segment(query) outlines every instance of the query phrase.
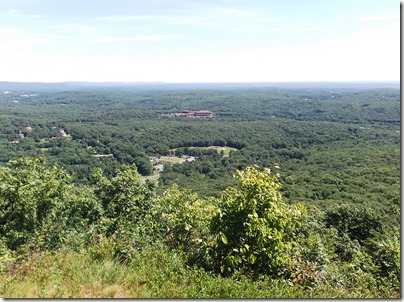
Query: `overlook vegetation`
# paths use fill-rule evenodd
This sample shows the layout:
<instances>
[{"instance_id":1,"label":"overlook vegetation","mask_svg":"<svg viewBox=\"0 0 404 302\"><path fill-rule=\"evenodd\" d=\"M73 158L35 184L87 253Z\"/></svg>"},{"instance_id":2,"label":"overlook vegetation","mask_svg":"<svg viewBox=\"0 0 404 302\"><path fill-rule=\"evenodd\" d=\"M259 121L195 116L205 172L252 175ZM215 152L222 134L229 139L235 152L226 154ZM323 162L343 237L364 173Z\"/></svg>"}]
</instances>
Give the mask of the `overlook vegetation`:
<instances>
[{"instance_id":1,"label":"overlook vegetation","mask_svg":"<svg viewBox=\"0 0 404 302\"><path fill-rule=\"evenodd\" d=\"M32 85L12 90L3 83L5 94L0 95L0 289L1 297L164 297L319 298L400 297L400 96L398 88L239 88L187 90L142 90L128 86L105 89L94 87L67 90L36 88ZM213 110L213 118L165 118L160 115L187 110ZM150 158L166 159L158 172ZM180 163L174 156L194 156L195 160Z\"/></svg>"}]
</instances>

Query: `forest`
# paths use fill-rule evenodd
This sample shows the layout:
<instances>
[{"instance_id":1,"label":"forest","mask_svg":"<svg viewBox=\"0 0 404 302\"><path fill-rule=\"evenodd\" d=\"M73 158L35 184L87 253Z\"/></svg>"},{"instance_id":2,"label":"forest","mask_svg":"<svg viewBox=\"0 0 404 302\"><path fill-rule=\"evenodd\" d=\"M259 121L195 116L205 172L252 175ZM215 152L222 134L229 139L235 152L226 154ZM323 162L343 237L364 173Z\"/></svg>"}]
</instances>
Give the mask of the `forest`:
<instances>
[{"instance_id":1,"label":"forest","mask_svg":"<svg viewBox=\"0 0 404 302\"><path fill-rule=\"evenodd\" d=\"M221 85L98 85L19 83L1 82L0 87L0 271L0 296L10 298L113 297L146 298L400 298L400 126L400 90L390 85ZM189 117L174 115L186 110L211 111L213 116ZM80 271L85 271L88 277L85 281Z\"/></svg>"}]
</instances>

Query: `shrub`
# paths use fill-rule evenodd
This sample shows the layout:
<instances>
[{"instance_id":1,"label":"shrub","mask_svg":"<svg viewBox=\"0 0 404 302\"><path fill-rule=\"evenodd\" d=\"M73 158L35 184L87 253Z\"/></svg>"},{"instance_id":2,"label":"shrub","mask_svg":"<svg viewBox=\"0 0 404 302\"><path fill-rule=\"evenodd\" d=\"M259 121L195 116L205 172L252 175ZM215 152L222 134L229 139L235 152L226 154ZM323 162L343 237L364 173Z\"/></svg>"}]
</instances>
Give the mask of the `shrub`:
<instances>
[{"instance_id":1,"label":"shrub","mask_svg":"<svg viewBox=\"0 0 404 302\"><path fill-rule=\"evenodd\" d=\"M341 205L327 211L326 214L325 221L328 228L332 226L336 228L341 236L346 234L353 240L357 240L361 242L365 240L371 236L373 232L381 229L381 220L378 214L368 206L364 205L346 204Z\"/></svg>"},{"instance_id":2,"label":"shrub","mask_svg":"<svg viewBox=\"0 0 404 302\"><path fill-rule=\"evenodd\" d=\"M401 276L400 245L400 238L396 235L400 233L400 230L396 228L395 233L387 234L379 234L373 238L371 238L368 240L366 245L373 260L378 267L377 274L378 278L384 278L388 277L399 287Z\"/></svg>"},{"instance_id":3,"label":"shrub","mask_svg":"<svg viewBox=\"0 0 404 302\"><path fill-rule=\"evenodd\" d=\"M123 165L121 169L117 171L116 175L110 179L102 175L102 170L98 169L91 175L95 183L95 188L94 192L96 197L101 203L104 213L104 225L107 236L110 236L120 229L135 226L142 222L150 212L153 200L154 192L154 184L150 182L143 184L137 171L136 165Z\"/></svg>"},{"instance_id":4,"label":"shrub","mask_svg":"<svg viewBox=\"0 0 404 302\"><path fill-rule=\"evenodd\" d=\"M185 190L179 190L178 186L174 185L162 195L155 209L155 217L158 217L160 227L159 231L165 243L172 247L181 247L184 249L191 249L194 245L198 245L209 236L209 223L215 208L211 201L202 199L195 194Z\"/></svg>"},{"instance_id":5,"label":"shrub","mask_svg":"<svg viewBox=\"0 0 404 302\"><path fill-rule=\"evenodd\" d=\"M181 250L189 266L203 267L209 270L209 258L207 253L206 246L213 240L210 234L209 225L215 210L215 206L212 199L200 199L197 195L188 190L179 190L178 186L174 185L163 194L155 205L153 213L153 217L157 220L155 236L159 236L166 245L171 248L177 248Z\"/></svg>"},{"instance_id":6,"label":"shrub","mask_svg":"<svg viewBox=\"0 0 404 302\"><path fill-rule=\"evenodd\" d=\"M292 263L292 258L295 235L301 224L300 219L305 212L303 205L289 205L285 204L279 191L280 187L278 176L274 174L268 169L260 171L255 167L249 167L244 171L238 171L235 176L237 180L237 186L228 188L218 201L218 210L211 223L211 230L216 239L211 248L215 267L225 274L239 270L247 273L250 272L256 274L263 273L277 276L282 274L286 268Z\"/></svg>"},{"instance_id":7,"label":"shrub","mask_svg":"<svg viewBox=\"0 0 404 302\"><path fill-rule=\"evenodd\" d=\"M123 165L121 169L117 171L116 175L110 179L102 175L102 170L98 169L92 174L92 178L95 183L94 193L95 197L102 206L103 214L97 222L97 233L110 238L114 238L113 243L115 255L124 260L130 260L132 252L140 249L151 241L153 220L151 216L152 205L154 201L155 185L151 182L147 181L143 183L137 170L136 165Z\"/></svg>"},{"instance_id":8,"label":"shrub","mask_svg":"<svg viewBox=\"0 0 404 302\"><path fill-rule=\"evenodd\" d=\"M10 249L15 250L24 245L31 245L31 247L38 247L42 246L53 247L58 245L62 240L68 221L58 215L67 199L70 177L65 171L55 166L49 168L45 167L45 161L44 157L36 157L32 158L23 158L10 161L8 167L0 167L0 236L3 237L6 244Z\"/></svg>"}]
</instances>

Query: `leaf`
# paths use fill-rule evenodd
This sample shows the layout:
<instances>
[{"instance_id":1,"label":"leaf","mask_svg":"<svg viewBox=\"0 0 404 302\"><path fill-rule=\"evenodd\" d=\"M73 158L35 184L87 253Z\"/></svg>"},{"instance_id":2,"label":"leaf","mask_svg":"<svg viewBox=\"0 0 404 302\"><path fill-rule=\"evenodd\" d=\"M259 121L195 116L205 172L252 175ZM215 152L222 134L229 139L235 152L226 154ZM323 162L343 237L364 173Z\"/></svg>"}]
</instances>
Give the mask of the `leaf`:
<instances>
[{"instance_id":1,"label":"leaf","mask_svg":"<svg viewBox=\"0 0 404 302\"><path fill-rule=\"evenodd\" d=\"M251 253L248 259L249 263L254 264L256 260L256 257L252 254Z\"/></svg>"},{"instance_id":2,"label":"leaf","mask_svg":"<svg viewBox=\"0 0 404 302\"><path fill-rule=\"evenodd\" d=\"M219 235L221 236L221 240L224 244L228 244L228 241L226 236L222 233Z\"/></svg>"}]
</instances>

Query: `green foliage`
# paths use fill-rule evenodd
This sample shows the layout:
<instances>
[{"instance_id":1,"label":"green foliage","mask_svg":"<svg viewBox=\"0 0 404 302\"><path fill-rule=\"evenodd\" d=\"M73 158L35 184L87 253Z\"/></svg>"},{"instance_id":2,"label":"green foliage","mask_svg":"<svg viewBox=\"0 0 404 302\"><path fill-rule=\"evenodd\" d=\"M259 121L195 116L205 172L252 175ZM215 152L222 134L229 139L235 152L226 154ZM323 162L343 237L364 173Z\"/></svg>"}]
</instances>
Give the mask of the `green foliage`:
<instances>
[{"instance_id":1,"label":"green foliage","mask_svg":"<svg viewBox=\"0 0 404 302\"><path fill-rule=\"evenodd\" d=\"M4 163L0 170L0 267L7 275L1 284L3 294L8 287L16 289L25 276L14 282L19 270L30 275L36 261L44 271L37 271L27 284L35 289L20 296L44 296L54 279L58 286L48 296L74 295L108 297L130 292L130 287L147 288L133 295L159 297L274 297L396 297L400 295L400 97L398 89L274 88L203 90L148 91L126 87L118 90L104 89L65 91L41 91L36 97L22 98L18 91L0 96L0 161ZM153 184L141 181L140 175L155 174L148 156L171 155L173 151L198 156L197 161L165 166L159 178L158 198ZM210 109L216 113L213 119L189 119L161 118L160 114L180 111L185 109ZM71 262L65 276L52 262L62 267L64 256L56 249L61 246L75 253L81 264ZM88 284L82 279L69 279L85 261L89 262L86 273L95 285ZM135 267L141 272L124 289L113 281L123 283L122 277ZM281 177L248 166L273 167L274 161L281 164L283 172ZM237 148L225 156L207 148L213 145ZM58 289L65 277L72 286L72 291ZM306 204L308 215L299 215L297 210L304 212L299 203ZM197 267L224 273L199 273ZM40 158L38 154L46 154L48 164ZM148 275L150 282L144 283L143 275ZM69 135L61 136L61 128ZM10 159L24 157L6 164Z\"/></svg>"},{"instance_id":2,"label":"green foliage","mask_svg":"<svg viewBox=\"0 0 404 302\"><path fill-rule=\"evenodd\" d=\"M367 241L366 245L372 258L374 262L378 267L376 272L377 276L384 278L388 278L395 283L395 286L399 287L400 282L401 278L400 238L398 237L399 229L395 229L393 234L385 235L387 234L379 234L373 238L371 238Z\"/></svg>"},{"instance_id":3,"label":"green foliage","mask_svg":"<svg viewBox=\"0 0 404 302\"><path fill-rule=\"evenodd\" d=\"M9 161L9 167L0 168L0 235L5 241L9 248L15 250L23 245L43 246L50 247L58 245L63 239L64 234L63 230L68 224L67 217L58 217L64 204L68 199L67 191L69 187L70 176L64 171L55 166L51 168L46 168L44 164L44 157L36 158L25 158Z\"/></svg>"},{"instance_id":4,"label":"green foliage","mask_svg":"<svg viewBox=\"0 0 404 302\"><path fill-rule=\"evenodd\" d=\"M228 188L218 202L218 209L211 225L212 232L217 239L212 249L218 267L224 274L238 270L248 272L270 274L279 277L292 262L295 235L300 226L300 217L305 213L305 208L301 205L289 205L285 204L279 191L280 187L278 177L267 169L260 171L253 167L249 167L244 171L237 172L236 177L238 183L236 187Z\"/></svg>"},{"instance_id":5,"label":"green foliage","mask_svg":"<svg viewBox=\"0 0 404 302\"><path fill-rule=\"evenodd\" d=\"M3 274L0 278L0 292L8 297L201 297L395 297L399 291L400 279L400 257L399 240L392 235L385 239L375 237L367 238L365 247L345 234L347 242L351 245L349 261L339 261L332 251L343 240L334 227L326 228L320 218L328 214L314 211L308 216L303 206L284 204L280 191L279 177L266 169L260 171L254 166L236 174L237 185L226 190L221 198L202 199L195 194L173 187L159 198L154 196L154 184L141 182L135 166L126 166L109 179L97 170L93 175L94 187L75 187L67 183L69 179L63 170L56 167L46 168L42 159L24 159L13 168L3 168L2 175L7 180L1 188L10 188L11 179L31 175L31 181L37 183L37 177L45 181L60 179L63 194L49 195L26 184L20 191L21 196L56 198L58 222L37 224L31 234L25 229L26 243L16 247L18 258L9 247L9 237L5 233L1 238L0 263ZM205 272L199 268L219 270L223 276Z\"/></svg>"},{"instance_id":6,"label":"green foliage","mask_svg":"<svg viewBox=\"0 0 404 302\"><path fill-rule=\"evenodd\" d=\"M0 240L0 272L2 272L6 270L15 260L15 259L13 256L13 254L3 241L4 240Z\"/></svg>"},{"instance_id":7,"label":"green foliage","mask_svg":"<svg viewBox=\"0 0 404 302\"><path fill-rule=\"evenodd\" d=\"M153 298L241 298L245 299L254 298L264 298L268 299L283 298L363 298L398 297L396 291L389 290L384 292L380 292L369 274L357 272L350 266L334 267L330 273L334 279L333 283L322 283L310 288L281 279L272 279L265 277L253 280L247 276L238 275L227 277L218 276L196 269L189 269L186 265L182 253L162 245L154 245L134 254L131 263L123 263L118 261L109 253L99 254L89 253L88 250L72 251L67 248L52 252L46 252L27 254L25 258L11 266L7 267L0 275L0 296L8 298ZM93 243L90 247L92 251L107 249L104 244ZM385 280L384 287L389 283Z\"/></svg>"},{"instance_id":8,"label":"green foliage","mask_svg":"<svg viewBox=\"0 0 404 302\"><path fill-rule=\"evenodd\" d=\"M103 218L105 218L106 235L109 236L115 233L121 228L126 228L138 225L150 213L154 191L154 185L151 181L143 184L137 171L136 165L124 165L111 180L102 175L102 171L98 169L91 175L95 183L95 187L94 194L101 204L103 209Z\"/></svg>"},{"instance_id":9,"label":"green foliage","mask_svg":"<svg viewBox=\"0 0 404 302\"><path fill-rule=\"evenodd\" d=\"M154 211L154 217L158 219L160 227L159 233L161 233L163 240L171 247L180 247L186 250L192 250L192 246L200 246L203 240L209 236L209 224L214 212L215 208L210 199L202 199L192 192L179 190L177 186L173 186L162 195L156 205Z\"/></svg>"},{"instance_id":10,"label":"green foliage","mask_svg":"<svg viewBox=\"0 0 404 302\"><path fill-rule=\"evenodd\" d=\"M341 236L345 234L349 236L352 240L358 240L362 242L371 236L376 231L381 231L381 219L379 215L367 205L343 204L332 208L326 212L325 220L327 227L331 226L336 228Z\"/></svg>"},{"instance_id":11,"label":"green foliage","mask_svg":"<svg viewBox=\"0 0 404 302\"><path fill-rule=\"evenodd\" d=\"M114 251L115 255L123 259L130 259L133 252L138 249L152 239L148 239L152 234L153 221L151 215L155 189L155 185L151 182L142 183L136 165L124 165L121 169L117 171L116 175L110 179L102 175L102 171L98 169L91 175L94 182L94 195L102 207L102 215L97 223L96 229L96 233L100 234L112 239Z\"/></svg>"}]
</instances>

